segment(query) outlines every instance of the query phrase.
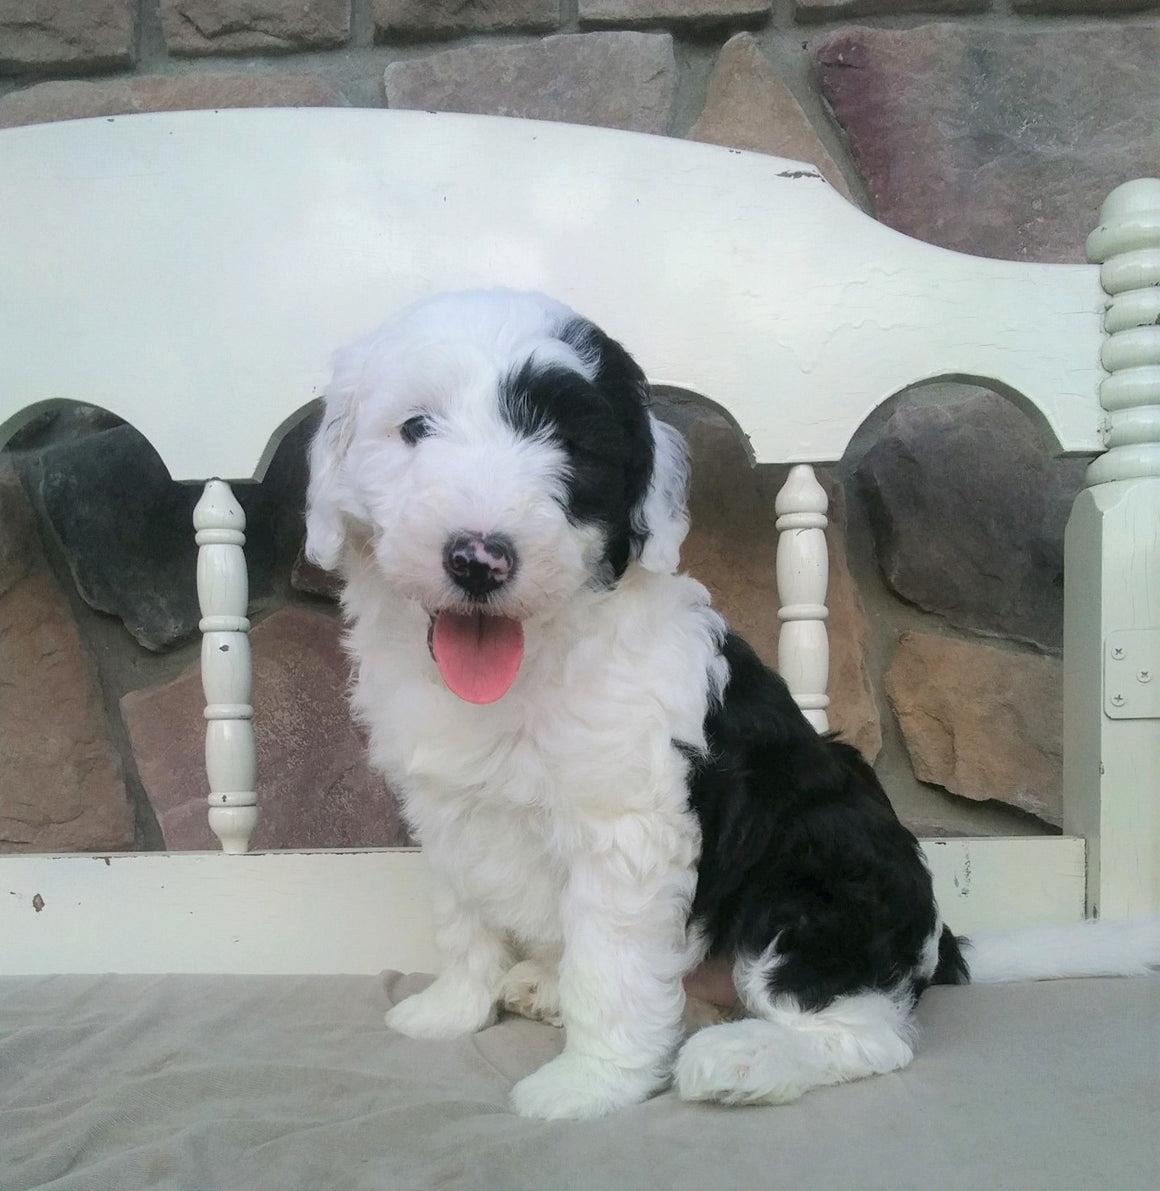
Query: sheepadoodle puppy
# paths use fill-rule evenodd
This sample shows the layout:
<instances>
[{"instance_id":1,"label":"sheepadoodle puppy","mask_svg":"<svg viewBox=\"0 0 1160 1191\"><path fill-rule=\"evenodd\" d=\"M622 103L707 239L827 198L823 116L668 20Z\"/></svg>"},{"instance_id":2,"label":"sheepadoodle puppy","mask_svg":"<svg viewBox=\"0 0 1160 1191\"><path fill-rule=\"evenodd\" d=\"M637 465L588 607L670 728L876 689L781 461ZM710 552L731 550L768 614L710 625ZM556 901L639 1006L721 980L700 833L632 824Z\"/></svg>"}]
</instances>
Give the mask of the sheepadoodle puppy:
<instances>
[{"instance_id":1,"label":"sheepadoodle puppy","mask_svg":"<svg viewBox=\"0 0 1160 1191\"><path fill-rule=\"evenodd\" d=\"M392 1008L386 1024L412 1037L448 1038L485 1028L502 1008L564 1025L563 1053L514 1087L514 1109L531 1117L594 1117L644 1099L673 1080L681 1097L735 1102L788 1102L811 1088L903 1068L915 1053L911 1009L927 985L967 980L962 944L942 922L915 838L900 824L872 770L851 747L813 731L780 681L712 608L705 587L676 569L686 527L686 460L679 434L650 414L647 379L622 347L569 308L538 294L498 291L447 295L415 305L339 355L312 453L307 520L309 555L345 579L343 603L356 670L353 707L369 733L372 761L394 784L431 867L442 972L429 988ZM1060 974L1050 943L974 958L992 978ZM686 1037L686 984L723 1007L718 1021Z\"/></svg>"}]
</instances>

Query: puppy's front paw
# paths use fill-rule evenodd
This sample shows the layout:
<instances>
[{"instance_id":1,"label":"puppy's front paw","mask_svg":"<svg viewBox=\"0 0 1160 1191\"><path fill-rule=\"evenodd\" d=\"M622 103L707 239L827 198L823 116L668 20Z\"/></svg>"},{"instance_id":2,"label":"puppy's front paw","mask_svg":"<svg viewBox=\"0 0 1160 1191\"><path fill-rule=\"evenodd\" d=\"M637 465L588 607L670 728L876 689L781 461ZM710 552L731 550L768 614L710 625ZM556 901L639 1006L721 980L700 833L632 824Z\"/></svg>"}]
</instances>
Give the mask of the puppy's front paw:
<instances>
[{"instance_id":1,"label":"puppy's front paw","mask_svg":"<svg viewBox=\"0 0 1160 1191\"><path fill-rule=\"evenodd\" d=\"M565 1052L516 1084L512 1093L512 1105L520 1116L544 1119L589 1119L603 1116L624 1107L643 1101L667 1082L652 1069L641 1070L621 1067L608 1061Z\"/></svg>"},{"instance_id":2,"label":"puppy's front paw","mask_svg":"<svg viewBox=\"0 0 1160 1191\"><path fill-rule=\"evenodd\" d=\"M504 1008L510 1012L555 1026L562 1026L562 1018L560 1013L557 974L539 961L528 960L518 963L505 974L500 989L500 1000Z\"/></svg>"},{"instance_id":3,"label":"puppy's front paw","mask_svg":"<svg viewBox=\"0 0 1160 1191\"><path fill-rule=\"evenodd\" d=\"M458 981L438 979L424 991L404 999L388 1011L384 1019L389 1028L413 1038L434 1039L447 1039L478 1031L495 1021L495 1004L490 994Z\"/></svg>"}]
</instances>

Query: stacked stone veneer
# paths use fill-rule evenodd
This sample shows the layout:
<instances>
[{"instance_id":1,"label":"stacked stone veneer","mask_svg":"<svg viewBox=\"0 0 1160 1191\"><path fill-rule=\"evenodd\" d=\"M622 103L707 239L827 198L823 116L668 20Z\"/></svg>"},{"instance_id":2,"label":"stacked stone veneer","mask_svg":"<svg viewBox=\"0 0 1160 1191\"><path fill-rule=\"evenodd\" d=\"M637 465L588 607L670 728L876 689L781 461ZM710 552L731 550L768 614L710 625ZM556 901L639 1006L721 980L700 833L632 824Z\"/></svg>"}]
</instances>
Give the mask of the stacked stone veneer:
<instances>
[{"instance_id":1,"label":"stacked stone veneer","mask_svg":"<svg viewBox=\"0 0 1160 1191\"><path fill-rule=\"evenodd\" d=\"M1105 192L1128 177L1160 173L1160 21L1156 0L570 0L28 0L0 0L0 127L76 117L203 107L317 105L417 107L550 118L694 138L818 163L834 185L886 223L929 242L972 253L1051 261L1077 260ZM1054 460L1038 429L1006 401L978 390L945 386L902 397L858 437L828 479L835 515L831 545L834 721L877 762L903 815L923 832L1020 832L1059 822L1062 527L1083 466ZM190 515L198 493L172 484L141 437L99 411L79 408L40 419L0 456L0 850L207 847ZM249 520L262 847L395 843L405 838L391 796L363 764L361 741L344 713L345 670L330 583L300 560L304 430L285 442L264 484L240 492ZM693 530L684 557L738 627L775 659L773 499L781 473L750 469L725 422L676 399L667 414L688 433L694 453Z\"/></svg>"}]
</instances>

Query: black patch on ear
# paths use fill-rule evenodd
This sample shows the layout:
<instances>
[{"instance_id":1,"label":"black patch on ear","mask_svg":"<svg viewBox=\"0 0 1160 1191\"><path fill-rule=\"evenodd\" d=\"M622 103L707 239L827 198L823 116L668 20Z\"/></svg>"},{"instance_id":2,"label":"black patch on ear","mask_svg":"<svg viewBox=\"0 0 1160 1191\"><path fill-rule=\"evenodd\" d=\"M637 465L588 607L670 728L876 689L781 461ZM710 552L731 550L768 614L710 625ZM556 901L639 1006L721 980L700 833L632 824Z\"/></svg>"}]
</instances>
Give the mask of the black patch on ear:
<instances>
[{"instance_id":1,"label":"black patch on ear","mask_svg":"<svg viewBox=\"0 0 1160 1191\"><path fill-rule=\"evenodd\" d=\"M648 384L642 371L623 348L588 321L578 318L563 326L557 337L575 348L583 358L597 361L596 377L591 381L579 373L559 365L539 366L530 360L506 378L501 393L501 411L506 421L521 435L545 438L562 448L570 462L565 511L572 522L598 525L604 531L606 543L602 580L610 585L621 577L632 554L644 545L640 533L632 528L632 512L645 498L653 467L653 442L647 414Z\"/></svg>"}]
</instances>

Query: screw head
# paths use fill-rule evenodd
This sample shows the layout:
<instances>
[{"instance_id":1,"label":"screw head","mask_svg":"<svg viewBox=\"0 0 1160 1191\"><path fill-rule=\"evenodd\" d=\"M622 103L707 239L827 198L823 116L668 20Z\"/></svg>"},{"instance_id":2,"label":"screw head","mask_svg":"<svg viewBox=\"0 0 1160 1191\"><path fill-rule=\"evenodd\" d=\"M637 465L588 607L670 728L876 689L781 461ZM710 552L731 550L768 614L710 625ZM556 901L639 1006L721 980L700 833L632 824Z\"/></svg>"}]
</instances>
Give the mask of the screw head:
<instances>
[{"instance_id":1,"label":"screw head","mask_svg":"<svg viewBox=\"0 0 1160 1191\"><path fill-rule=\"evenodd\" d=\"M1147 683L1151 681L1152 675L1151 671L1148 669L1142 669L1137 672L1137 681L1141 683Z\"/></svg>"},{"instance_id":2,"label":"screw head","mask_svg":"<svg viewBox=\"0 0 1160 1191\"><path fill-rule=\"evenodd\" d=\"M1110 698L1110 702L1116 707L1122 706L1125 702L1125 697L1121 694L1113 694Z\"/></svg>"},{"instance_id":3,"label":"screw head","mask_svg":"<svg viewBox=\"0 0 1160 1191\"><path fill-rule=\"evenodd\" d=\"M1124 659L1124 649L1120 646L1114 646L1111 651L1111 655L1113 659L1120 660Z\"/></svg>"}]
</instances>

